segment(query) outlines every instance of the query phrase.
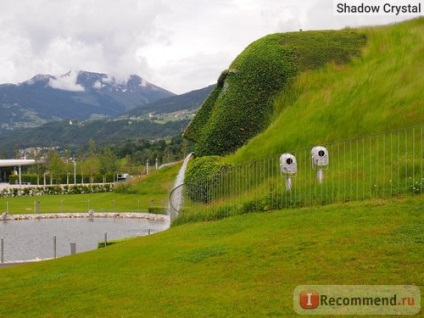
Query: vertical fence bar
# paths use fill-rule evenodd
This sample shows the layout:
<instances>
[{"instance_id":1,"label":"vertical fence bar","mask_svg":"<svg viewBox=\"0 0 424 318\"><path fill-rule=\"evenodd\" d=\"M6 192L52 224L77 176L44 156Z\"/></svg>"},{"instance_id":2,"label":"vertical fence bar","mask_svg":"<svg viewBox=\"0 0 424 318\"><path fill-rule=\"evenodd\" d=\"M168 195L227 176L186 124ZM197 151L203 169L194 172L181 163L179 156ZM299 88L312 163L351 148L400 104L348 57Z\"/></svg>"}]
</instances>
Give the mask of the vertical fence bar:
<instances>
[{"instance_id":1,"label":"vertical fence bar","mask_svg":"<svg viewBox=\"0 0 424 318\"><path fill-rule=\"evenodd\" d=\"M415 128L413 128L412 133L412 193L414 196L415 192Z\"/></svg>"},{"instance_id":2,"label":"vertical fence bar","mask_svg":"<svg viewBox=\"0 0 424 318\"><path fill-rule=\"evenodd\" d=\"M391 131L390 136L390 196L393 197L393 134Z\"/></svg>"},{"instance_id":3,"label":"vertical fence bar","mask_svg":"<svg viewBox=\"0 0 424 318\"><path fill-rule=\"evenodd\" d=\"M358 139L355 139L356 149L356 180L355 178L356 184L356 200L359 200L359 148Z\"/></svg>"},{"instance_id":4,"label":"vertical fence bar","mask_svg":"<svg viewBox=\"0 0 424 318\"><path fill-rule=\"evenodd\" d=\"M365 138L362 138L362 200L365 200Z\"/></svg>"},{"instance_id":5,"label":"vertical fence bar","mask_svg":"<svg viewBox=\"0 0 424 318\"><path fill-rule=\"evenodd\" d=\"M379 155L379 137L378 134L375 138L375 144L376 149L375 154L376 152L375 169L375 184L374 182L375 194L376 198L378 198L379 188L379 181L378 183L379 177L378 161Z\"/></svg>"},{"instance_id":6,"label":"vertical fence bar","mask_svg":"<svg viewBox=\"0 0 424 318\"><path fill-rule=\"evenodd\" d=\"M408 153L408 143L407 134L407 130L405 130L405 161L404 159L405 173L404 177L405 183L404 190L405 192L408 188Z\"/></svg>"},{"instance_id":7,"label":"vertical fence bar","mask_svg":"<svg viewBox=\"0 0 424 318\"><path fill-rule=\"evenodd\" d=\"M421 127L420 133L421 131L420 138L420 156L419 156L421 164L420 169L420 192L422 195L423 191L424 184L423 173L424 156L423 147L423 127Z\"/></svg>"},{"instance_id":8,"label":"vertical fence bar","mask_svg":"<svg viewBox=\"0 0 424 318\"><path fill-rule=\"evenodd\" d=\"M304 162L303 169L305 173L305 176L303 178L303 184L304 202L303 200L305 207L307 204L307 198L308 194L307 187L307 179L306 175L308 160L308 156L307 152L304 152Z\"/></svg>"},{"instance_id":9,"label":"vertical fence bar","mask_svg":"<svg viewBox=\"0 0 424 318\"><path fill-rule=\"evenodd\" d=\"M53 235L53 258L56 259L57 255L57 240L56 235Z\"/></svg>"},{"instance_id":10,"label":"vertical fence bar","mask_svg":"<svg viewBox=\"0 0 424 318\"><path fill-rule=\"evenodd\" d=\"M347 184L346 177L347 172L346 159L346 142L343 142L343 156L344 160L343 177L343 188L344 198L344 202L346 202L348 198L347 199L346 193L347 195Z\"/></svg>"},{"instance_id":11,"label":"vertical fence bar","mask_svg":"<svg viewBox=\"0 0 424 318\"><path fill-rule=\"evenodd\" d=\"M350 172L349 185L349 201L353 200L352 199L353 183L352 163L353 161L352 144L352 140L349 140L349 165L348 163L349 168L348 171Z\"/></svg>"},{"instance_id":12,"label":"vertical fence bar","mask_svg":"<svg viewBox=\"0 0 424 318\"><path fill-rule=\"evenodd\" d=\"M398 139L397 142L398 151L397 152L397 167L398 165L397 172L397 181L398 187L397 192L397 196L399 196L400 192L400 183L401 179L400 174L400 131L398 131L397 134Z\"/></svg>"},{"instance_id":13,"label":"vertical fence bar","mask_svg":"<svg viewBox=\"0 0 424 318\"><path fill-rule=\"evenodd\" d=\"M1 264L5 263L4 262L4 239L5 238L1 237L0 242L0 248L1 252L0 259Z\"/></svg>"},{"instance_id":14,"label":"vertical fence bar","mask_svg":"<svg viewBox=\"0 0 424 318\"><path fill-rule=\"evenodd\" d=\"M331 200L333 203L335 200L335 180L334 182L335 177L335 173L334 168L331 173L331 182L332 188L331 193L332 191ZM332 160L331 158L329 159L330 167L328 168L332 169L334 164L335 155L334 148L334 144L331 144L331 148Z\"/></svg>"},{"instance_id":15,"label":"vertical fence bar","mask_svg":"<svg viewBox=\"0 0 424 318\"><path fill-rule=\"evenodd\" d=\"M372 174L373 176L372 169L372 154L371 156L372 150L372 137L369 137L369 172L370 177L369 180L370 184L369 191L370 195L370 199L372 199L373 195L373 189Z\"/></svg>"},{"instance_id":16,"label":"vertical fence bar","mask_svg":"<svg viewBox=\"0 0 424 318\"><path fill-rule=\"evenodd\" d=\"M386 143L386 134L383 134L383 190L383 196L386 196L387 189L386 178L386 157L387 152Z\"/></svg>"}]
</instances>

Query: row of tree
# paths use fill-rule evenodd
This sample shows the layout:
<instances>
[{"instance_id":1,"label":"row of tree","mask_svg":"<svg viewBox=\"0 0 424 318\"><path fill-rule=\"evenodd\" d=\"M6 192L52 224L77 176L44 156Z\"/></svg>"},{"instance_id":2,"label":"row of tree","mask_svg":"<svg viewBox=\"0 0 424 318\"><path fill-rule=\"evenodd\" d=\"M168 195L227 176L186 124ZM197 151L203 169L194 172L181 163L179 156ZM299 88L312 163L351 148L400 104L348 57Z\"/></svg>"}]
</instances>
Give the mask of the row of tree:
<instances>
[{"instance_id":1,"label":"row of tree","mask_svg":"<svg viewBox=\"0 0 424 318\"><path fill-rule=\"evenodd\" d=\"M117 145L97 146L93 140L89 141L87 147L81 150L78 155L69 153L69 151L55 148L49 150L47 154L34 154L32 157L37 160L37 164L29 168L28 173L47 180L48 184L62 183L66 180L72 183L76 180L78 182L88 178L89 182L108 181L112 178L114 182L118 173L127 173L133 175L139 175L147 173L148 165L151 171L155 166L182 159L191 150L192 146L179 135L167 141L163 140L150 141L143 139L132 139Z\"/></svg>"}]
</instances>

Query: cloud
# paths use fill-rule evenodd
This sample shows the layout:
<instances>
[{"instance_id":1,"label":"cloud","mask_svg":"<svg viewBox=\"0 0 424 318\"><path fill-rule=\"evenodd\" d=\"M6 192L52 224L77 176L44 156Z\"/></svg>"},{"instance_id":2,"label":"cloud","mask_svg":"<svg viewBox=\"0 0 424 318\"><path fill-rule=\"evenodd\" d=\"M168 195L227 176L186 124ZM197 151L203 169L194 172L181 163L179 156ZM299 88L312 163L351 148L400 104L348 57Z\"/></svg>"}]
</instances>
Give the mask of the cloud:
<instances>
[{"instance_id":1,"label":"cloud","mask_svg":"<svg viewBox=\"0 0 424 318\"><path fill-rule=\"evenodd\" d=\"M101 89L103 86L101 82L100 81L96 81L93 85L93 88L97 89Z\"/></svg>"},{"instance_id":2,"label":"cloud","mask_svg":"<svg viewBox=\"0 0 424 318\"><path fill-rule=\"evenodd\" d=\"M79 84L77 84L77 80L78 72L76 71L72 71L58 78L51 78L48 83L49 86L55 89L57 89L69 91L80 92L85 91L84 87Z\"/></svg>"},{"instance_id":3,"label":"cloud","mask_svg":"<svg viewBox=\"0 0 424 318\"><path fill-rule=\"evenodd\" d=\"M19 83L38 74L63 74L73 69L109 74L118 81L124 81L133 73L154 84L177 93L182 93L205 86L215 81L219 75L242 50L253 41L269 33L316 29L333 28L399 21L397 17L338 17L333 15L333 0L181 0L127 0L123 1L109 0L2 0L2 9L0 13L0 83Z\"/></svg>"}]
</instances>

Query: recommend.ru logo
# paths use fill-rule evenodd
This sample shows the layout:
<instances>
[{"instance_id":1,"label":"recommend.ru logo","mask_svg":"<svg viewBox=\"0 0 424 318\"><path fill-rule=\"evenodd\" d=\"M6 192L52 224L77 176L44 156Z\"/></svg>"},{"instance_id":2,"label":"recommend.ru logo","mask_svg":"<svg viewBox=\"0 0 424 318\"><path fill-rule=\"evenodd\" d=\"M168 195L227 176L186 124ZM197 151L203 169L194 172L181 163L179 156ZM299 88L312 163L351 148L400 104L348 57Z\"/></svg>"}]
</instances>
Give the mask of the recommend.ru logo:
<instances>
[{"instance_id":1,"label":"recommend.ru logo","mask_svg":"<svg viewBox=\"0 0 424 318\"><path fill-rule=\"evenodd\" d=\"M421 310L421 295L420 290L417 286L403 285L305 285L296 287L293 296L293 305L294 309L298 314L313 315L415 315Z\"/></svg>"}]
</instances>

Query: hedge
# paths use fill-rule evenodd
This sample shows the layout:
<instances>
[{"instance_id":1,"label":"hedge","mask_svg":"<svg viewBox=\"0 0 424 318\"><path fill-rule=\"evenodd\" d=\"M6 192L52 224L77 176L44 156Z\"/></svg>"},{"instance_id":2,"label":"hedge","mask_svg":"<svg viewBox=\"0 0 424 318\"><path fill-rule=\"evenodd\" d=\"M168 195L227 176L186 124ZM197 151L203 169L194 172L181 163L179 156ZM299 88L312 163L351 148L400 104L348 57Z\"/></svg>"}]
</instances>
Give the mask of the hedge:
<instances>
[{"instance_id":1,"label":"hedge","mask_svg":"<svg viewBox=\"0 0 424 318\"><path fill-rule=\"evenodd\" d=\"M44 182L44 176L35 174L22 174L21 179L22 183L27 183L32 185L36 185L38 184L42 185ZM53 178L53 184L67 184L68 182L73 185L74 179L74 174L69 174L69 180L67 175L62 175L56 178ZM113 174L108 174L104 175L98 175L94 176L93 183L103 183L105 178L107 183L114 182L114 178ZM89 175L76 174L76 184L87 183L91 182ZM19 175L9 175L9 184L19 184ZM48 174L46 177L46 183L50 185L50 177ZM82 178L84 179L82 183Z\"/></svg>"},{"instance_id":2,"label":"hedge","mask_svg":"<svg viewBox=\"0 0 424 318\"><path fill-rule=\"evenodd\" d=\"M15 188L7 188L0 191L0 198L22 197L27 196L57 195L85 194L90 193L96 193L109 192L113 191L113 184L95 184L91 185L78 185L60 186L58 185L42 187L26 187L21 189Z\"/></svg>"},{"instance_id":3,"label":"hedge","mask_svg":"<svg viewBox=\"0 0 424 318\"><path fill-rule=\"evenodd\" d=\"M220 157L216 156L207 156L205 157L197 158L193 160L186 172L184 185L185 184L189 198L193 201L206 203L210 201L216 186L219 182L221 173L227 170L231 166L220 163Z\"/></svg>"}]
</instances>

